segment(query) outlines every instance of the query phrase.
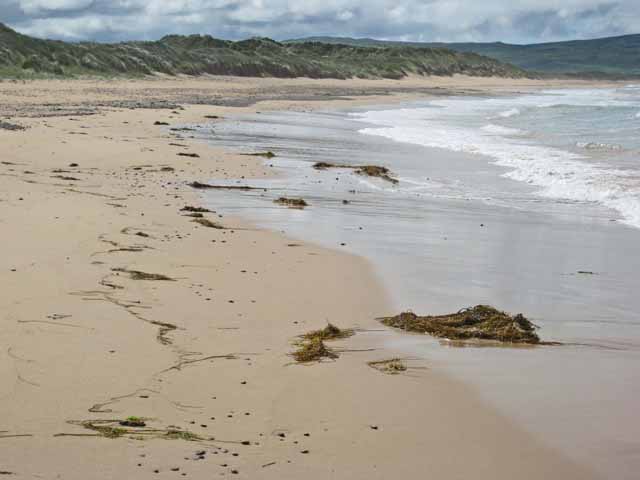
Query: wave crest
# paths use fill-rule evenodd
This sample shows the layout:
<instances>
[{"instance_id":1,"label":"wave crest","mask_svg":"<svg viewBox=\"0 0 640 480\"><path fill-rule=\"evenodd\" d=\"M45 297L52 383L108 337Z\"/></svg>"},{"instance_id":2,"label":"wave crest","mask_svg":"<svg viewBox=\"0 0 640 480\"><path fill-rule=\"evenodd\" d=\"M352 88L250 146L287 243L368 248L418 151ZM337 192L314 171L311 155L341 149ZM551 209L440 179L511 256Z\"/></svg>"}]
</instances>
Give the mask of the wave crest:
<instances>
[{"instance_id":1,"label":"wave crest","mask_svg":"<svg viewBox=\"0 0 640 480\"><path fill-rule=\"evenodd\" d=\"M498 135L519 135L525 132L515 128L511 128L493 124L489 124L482 127L481 130L487 133Z\"/></svg>"},{"instance_id":2,"label":"wave crest","mask_svg":"<svg viewBox=\"0 0 640 480\"><path fill-rule=\"evenodd\" d=\"M507 118L518 115L520 114L520 110L517 108L514 108L507 110L500 113L499 114L500 117Z\"/></svg>"},{"instance_id":3,"label":"wave crest","mask_svg":"<svg viewBox=\"0 0 640 480\"><path fill-rule=\"evenodd\" d=\"M595 150L614 151L618 151L622 150L622 146L618 144L613 144L594 142L579 142L575 144L579 148L587 150Z\"/></svg>"}]
</instances>

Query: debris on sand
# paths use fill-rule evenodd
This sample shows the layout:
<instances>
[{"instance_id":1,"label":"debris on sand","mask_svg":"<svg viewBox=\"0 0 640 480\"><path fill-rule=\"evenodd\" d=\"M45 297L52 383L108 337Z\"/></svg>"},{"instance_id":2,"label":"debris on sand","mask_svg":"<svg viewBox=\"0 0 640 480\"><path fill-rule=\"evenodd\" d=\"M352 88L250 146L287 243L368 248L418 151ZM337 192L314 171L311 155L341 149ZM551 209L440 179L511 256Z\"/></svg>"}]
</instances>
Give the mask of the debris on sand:
<instances>
[{"instance_id":1,"label":"debris on sand","mask_svg":"<svg viewBox=\"0 0 640 480\"><path fill-rule=\"evenodd\" d=\"M304 199L300 198L295 198L279 197L278 199L274 200L274 204L275 203L287 206L293 208L303 208L309 205Z\"/></svg>"},{"instance_id":2,"label":"debris on sand","mask_svg":"<svg viewBox=\"0 0 640 480\"><path fill-rule=\"evenodd\" d=\"M381 319L382 323L388 326L398 328L406 331L429 334L435 337L442 338L464 340L476 339L501 341L502 342L536 344L540 342L539 338L536 332L537 327L521 314L513 316L487 305L479 305L464 309L454 314L435 316L425 316L421 317L412 312L405 312L393 317L386 317Z\"/></svg>"},{"instance_id":3,"label":"debris on sand","mask_svg":"<svg viewBox=\"0 0 640 480\"><path fill-rule=\"evenodd\" d=\"M399 184L398 180L390 176L390 171L386 167L370 165L362 166L356 168L355 173L360 175L380 178L384 180L388 181L394 184Z\"/></svg>"},{"instance_id":4,"label":"debris on sand","mask_svg":"<svg viewBox=\"0 0 640 480\"><path fill-rule=\"evenodd\" d=\"M355 173L360 175L380 178L395 184L399 184L398 180L392 177L389 169L383 166L369 165L355 165L335 164L327 162L318 162L313 165L314 170L324 170L332 168L353 169Z\"/></svg>"},{"instance_id":5,"label":"debris on sand","mask_svg":"<svg viewBox=\"0 0 640 480\"><path fill-rule=\"evenodd\" d=\"M160 169L161 172L174 172L175 170L175 168L169 166L165 166Z\"/></svg>"},{"instance_id":6,"label":"debris on sand","mask_svg":"<svg viewBox=\"0 0 640 480\"><path fill-rule=\"evenodd\" d=\"M352 329L341 329L334 325L329 323L324 329L309 332L300 336L300 341L295 345L299 348L292 355L297 362L304 363L320 361L325 358L332 359L338 358L338 354L326 346L323 342L334 340L347 338L355 334Z\"/></svg>"},{"instance_id":7,"label":"debris on sand","mask_svg":"<svg viewBox=\"0 0 640 480\"><path fill-rule=\"evenodd\" d=\"M147 426L146 425L146 423L144 419L139 417L131 416L129 417L128 417L124 420L119 421L120 426L131 427L139 428Z\"/></svg>"},{"instance_id":8,"label":"debris on sand","mask_svg":"<svg viewBox=\"0 0 640 480\"><path fill-rule=\"evenodd\" d=\"M168 126L169 124L169 123L161 121L155 121L154 124L156 126Z\"/></svg>"},{"instance_id":9,"label":"debris on sand","mask_svg":"<svg viewBox=\"0 0 640 480\"><path fill-rule=\"evenodd\" d=\"M132 280L139 280L162 281L175 281L175 279L169 277L161 274L149 273L136 270L131 270L124 268L112 268L112 271L121 273L125 273L129 275Z\"/></svg>"},{"instance_id":10,"label":"debris on sand","mask_svg":"<svg viewBox=\"0 0 640 480\"><path fill-rule=\"evenodd\" d=\"M241 154L245 156L250 156L261 157L269 159L276 157L276 156L277 155L270 151L265 152L251 153L245 154Z\"/></svg>"},{"instance_id":11,"label":"debris on sand","mask_svg":"<svg viewBox=\"0 0 640 480\"><path fill-rule=\"evenodd\" d=\"M203 183L196 181L189 183L189 186L195 189L218 189L241 190L262 190L266 191L267 189L260 188L248 186L234 185L212 185Z\"/></svg>"},{"instance_id":12,"label":"debris on sand","mask_svg":"<svg viewBox=\"0 0 640 480\"><path fill-rule=\"evenodd\" d=\"M312 340L318 338L323 341L330 340L342 339L350 337L355 334L354 330L350 329L341 329L333 324L329 323L324 329L312 331L305 334L300 337L306 340Z\"/></svg>"},{"instance_id":13,"label":"debris on sand","mask_svg":"<svg viewBox=\"0 0 640 480\"><path fill-rule=\"evenodd\" d=\"M0 121L0 129L2 130L15 131L19 131L26 130L26 127L25 127L21 125L11 123L3 121Z\"/></svg>"},{"instance_id":14,"label":"debris on sand","mask_svg":"<svg viewBox=\"0 0 640 480\"><path fill-rule=\"evenodd\" d=\"M194 158L200 158L200 155L196 153L190 153L180 152L176 154L179 156Z\"/></svg>"},{"instance_id":15,"label":"debris on sand","mask_svg":"<svg viewBox=\"0 0 640 480\"><path fill-rule=\"evenodd\" d=\"M208 209L203 207L199 207L191 206L188 205L184 207L179 210L183 212L202 213L207 213L212 211Z\"/></svg>"},{"instance_id":16,"label":"debris on sand","mask_svg":"<svg viewBox=\"0 0 640 480\"><path fill-rule=\"evenodd\" d=\"M331 168L354 168L354 167L347 165L340 164L336 164L320 161L322 162L316 162L313 166L314 169L321 170L325 170Z\"/></svg>"},{"instance_id":17,"label":"debris on sand","mask_svg":"<svg viewBox=\"0 0 640 480\"><path fill-rule=\"evenodd\" d=\"M59 179L67 181L80 181L80 179L75 177L62 175L55 175L50 178L52 178Z\"/></svg>"},{"instance_id":18,"label":"debris on sand","mask_svg":"<svg viewBox=\"0 0 640 480\"><path fill-rule=\"evenodd\" d=\"M302 363L307 363L320 361L325 358L332 359L338 358L338 354L326 347L322 339L318 337L315 337L308 341L299 344L298 350L294 351L292 355L297 362Z\"/></svg>"},{"instance_id":19,"label":"debris on sand","mask_svg":"<svg viewBox=\"0 0 640 480\"><path fill-rule=\"evenodd\" d=\"M374 361L368 362L369 366L383 373L392 375L396 375L406 371L407 367L401 359L398 358L388 359L389 360Z\"/></svg>"},{"instance_id":20,"label":"debris on sand","mask_svg":"<svg viewBox=\"0 0 640 480\"><path fill-rule=\"evenodd\" d=\"M145 422L139 422L138 425L128 425L131 418L138 420L137 417L129 417L129 419L123 420L115 419L72 421L67 422L72 425L80 426L96 433L94 434L85 434L61 433L54 435L55 437L78 436L92 436L103 437L113 439L124 437L133 439L156 438L160 438L170 440L201 441L206 439L191 432L177 428L157 429L146 428Z\"/></svg>"},{"instance_id":21,"label":"debris on sand","mask_svg":"<svg viewBox=\"0 0 640 480\"><path fill-rule=\"evenodd\" d=\"M205 218L194 218L193 222L197 223L205 227L219 229L225 229L225 227L217 223L212 221Z\"/></svg>"}]
</instances>

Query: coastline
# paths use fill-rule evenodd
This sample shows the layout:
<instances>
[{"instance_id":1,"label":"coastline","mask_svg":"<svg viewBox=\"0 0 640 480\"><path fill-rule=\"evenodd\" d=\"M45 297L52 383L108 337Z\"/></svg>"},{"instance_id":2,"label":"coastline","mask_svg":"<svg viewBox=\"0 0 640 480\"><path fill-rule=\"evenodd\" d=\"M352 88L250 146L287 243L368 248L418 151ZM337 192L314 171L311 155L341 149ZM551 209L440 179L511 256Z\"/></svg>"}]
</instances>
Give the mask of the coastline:
<instances>
[{"instance_id":1,"label":"coastline","mask_svg":"<svg viewBox=\"0 0 640 480\"><path fill-rule=\"evenodd\" d=\"M305 244L291 248L291 241L278 233L256 230L234 218L218 219L229 231L197 226L178 212L183 206L200 204L198 193L185 185L189 181L269 175L259 159L225 153L189 139L185 131L178 140L153 122L174 124L205 123L204 115L228 116L268 109L306 109L327 107L327 101L269 99L251 106L184 105L184 110L141 108L116 110L107 92L87 101L99 114L8 119L30 127L22 132L0 132L2 151L0 208L6 244L0 283L6 293L2 306L3 367L0 378L11 387L0 399L5 417L0 427L5 456L0 467L19 476L60 474L65 478L157 477L156 470L169 475L173 467L194 478L237 470L239 478L295 478L302 474L317 478L389 478L392 474L414 478L427 472L441 479L472 475L476 478L589 478L593 475L542 445L478 399L469 388L418 364L410 375L386 376L366 366L368 361L393 357L394 351L345 352L334 362L308 366L289 365L294 337L332 321L341 327L376 329L375 317L389 312L386 293L369 265L361 258ZM67 421L94 418L124 418L130 415L152 418L154 428L178 427L218 441L195 443L182 441L55 437L59 433L92 433ZM363 332L336 345L349 350L366 350L379 343L374 332ZM115 267L167 275L176 281L133 281ZM441 85L427 80L415 94L404 92L392 98L405 99ZM387 83L355 82L348 88L391 88ZM390 101L390 96L364 95L354 102ZM255 93L279 82L253 80ZM299 81L303 88L313 83L333 88L333 82ZM236 90L237 104L246 103L247 92ZM20 104L4 93L0 104ZM194 460L194 452L205 449L205 461ZM347 105L340 93L332 104ZM200 158L184 157L177 153L197 153ZM466 78L458 89L475 85ZM161 90L150 95L151 99L167 94ZM67 95L66 87L59 90L60 101ZM248 446L225 442L251 441ZM285 81L283 90L296 82Z\"/></svg>"}]
</instances>

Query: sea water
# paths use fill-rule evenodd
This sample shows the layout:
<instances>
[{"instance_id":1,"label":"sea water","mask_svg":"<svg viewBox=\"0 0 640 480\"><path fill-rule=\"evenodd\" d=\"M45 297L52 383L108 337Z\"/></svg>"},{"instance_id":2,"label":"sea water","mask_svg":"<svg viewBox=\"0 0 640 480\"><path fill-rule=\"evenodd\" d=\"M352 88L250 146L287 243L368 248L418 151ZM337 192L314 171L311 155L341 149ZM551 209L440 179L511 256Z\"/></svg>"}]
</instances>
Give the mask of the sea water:
<instances>
[{"instance_id":1,"label":"sea water","mask_svg":"<svg viewBox=\"0 0 640 480\"><path fill-rule=\"evenodd\" d=\"M368 257L388 289L396 310L412 309L418 313L439 314L482 303L525 314L541 327L541 338L564 342L565 346L528 349L480 348L450 348L427 337L396 335L391 346L422 357L434 368L442 369L475 387L480 395L537 437L610 478L633 478L640 467L640 421L636 415L640 384L640 90L632 85L615 89L552 90L514 96L437 98L400 106L367 107L352 111L263 113L202 128L199 136L213 143L245 152L272 150L278 157L266 161L278 173L275 177L242 181L269 190L242 193L210 192L209 201L220 213L241 215L262 226L285 231L288 235ZM315 170L313 164L320 161L349 165L375 164L387 166L400 183L356 175L352 169ZM272 202L278 196L304 197L311 206L303 210L286 209ZM349 319L330 319L343 325Z\"/></svg>"},{"instance_id":2,"label":"sea water","mask_svg":"<svg viewBox=\"0 0 640 480\"><path fill-rule=\"evenodd\" d=\"M553 199L598 204L614 209L625 223L640 229L640 86L631 85L617 90L558 90L513 98L475 99L455 98L430 102L426 107L395 109L354 114L356 118L374 125L359 131L364 134L384 136L396 141L490 156L494 164L508 169L503 176L539 187L538 194Z\"/></svg>"}]
</instances>

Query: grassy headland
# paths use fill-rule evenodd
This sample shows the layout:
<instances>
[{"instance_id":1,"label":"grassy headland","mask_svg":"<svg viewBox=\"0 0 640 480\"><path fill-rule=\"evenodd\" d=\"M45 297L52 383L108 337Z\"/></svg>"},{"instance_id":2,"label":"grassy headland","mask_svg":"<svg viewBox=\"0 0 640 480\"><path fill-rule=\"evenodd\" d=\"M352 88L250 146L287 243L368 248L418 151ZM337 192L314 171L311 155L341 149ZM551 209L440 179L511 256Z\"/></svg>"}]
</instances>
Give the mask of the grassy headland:
<instances>
[{"instance_id":1,"label":"grassy headland","mask_svg":"<svg viewBox=\"0 0 640 480\"><path fill-rule=\"evenodd\" d=\"M474 53L508 63L529 71L544 75L589 78L631 78L640 76L640 34L595 39L519 45L500 42L478 43L432 43L385 41L366 38L314 37L290 41L286 43L297 43L316 42L364 47L390 48L444 48L462 53Z\"/></svg>"},{"instance_id":2,"label":"grassy headland","mask_svg":"<svg viewBox=\"0 0 640 480\"><path fill-rule=\"evenodd\" d=\"M110 44L82 42L76 43L39 39L20 34L0 23L0 77L20 78L58 76L63 77L86 75L105 76L141 76L155 74L178 75L200 75L204 74L288 78L302 77L317 78L384 78L399 79L411 74L447 76L457 74L519 78L529 76L523 69L472 53L463 53L441 48L379 48L319 43L284 44L265 38L257 38L234 42L198 35L185 36L169 35L157 41L139 41Z\"/></svg>"}]
</instances>

